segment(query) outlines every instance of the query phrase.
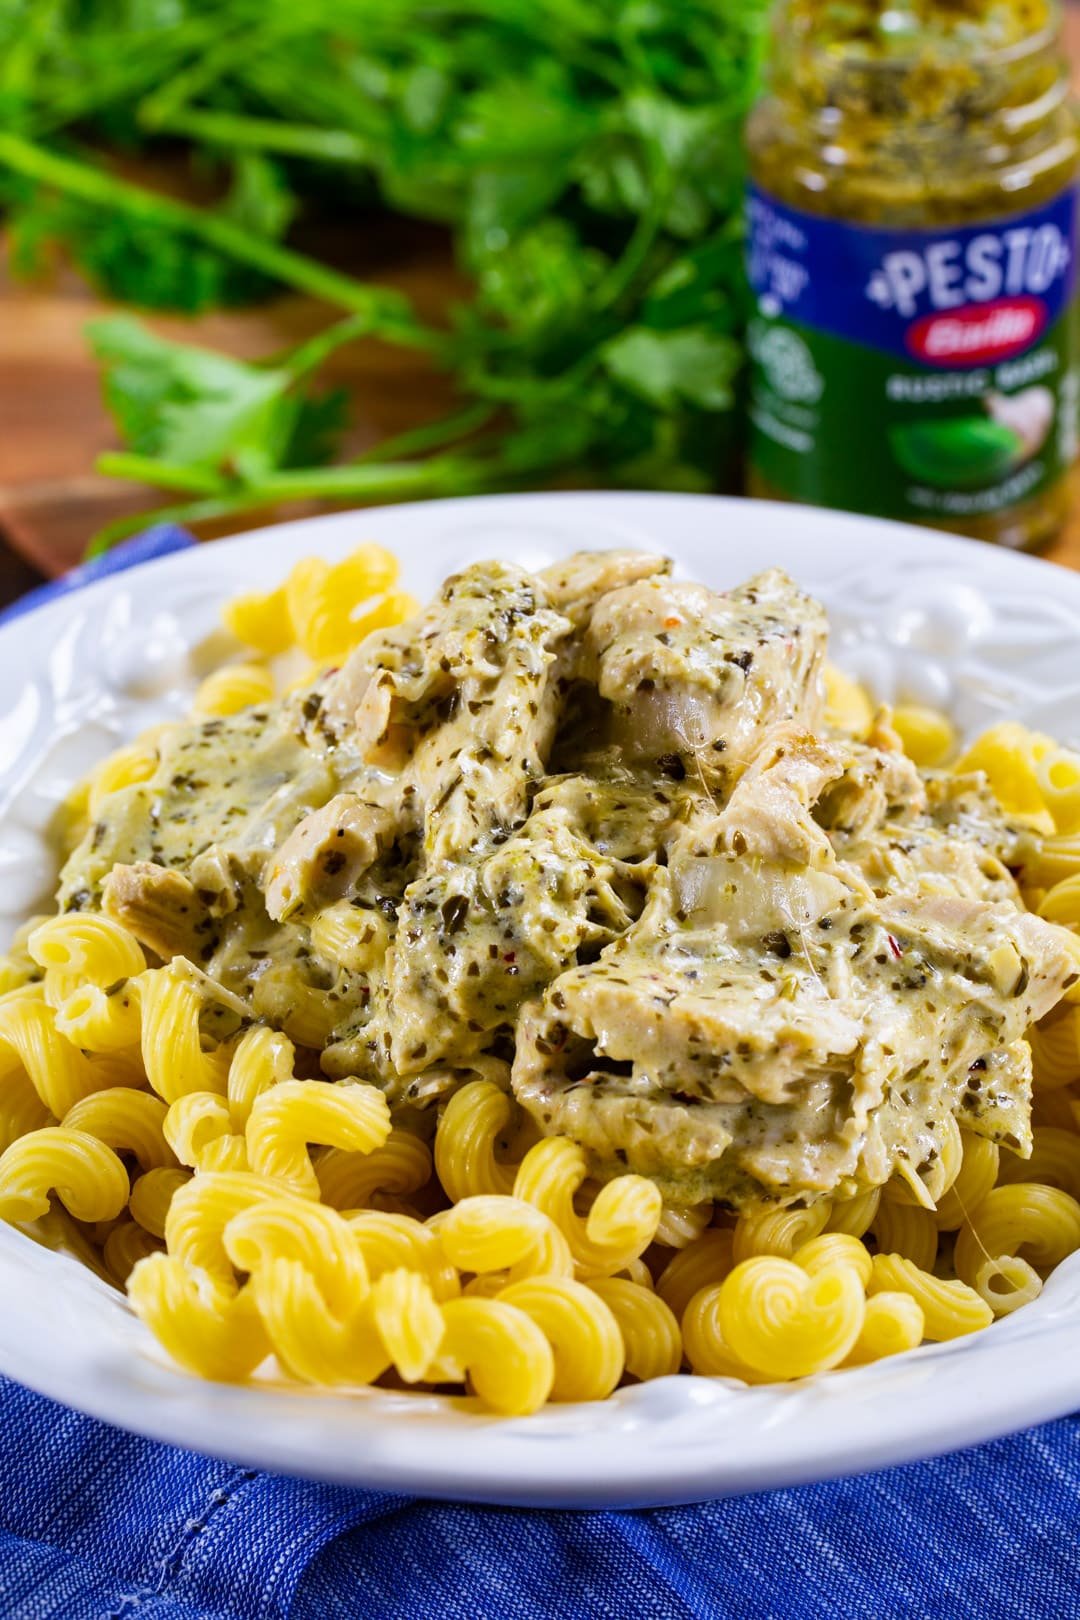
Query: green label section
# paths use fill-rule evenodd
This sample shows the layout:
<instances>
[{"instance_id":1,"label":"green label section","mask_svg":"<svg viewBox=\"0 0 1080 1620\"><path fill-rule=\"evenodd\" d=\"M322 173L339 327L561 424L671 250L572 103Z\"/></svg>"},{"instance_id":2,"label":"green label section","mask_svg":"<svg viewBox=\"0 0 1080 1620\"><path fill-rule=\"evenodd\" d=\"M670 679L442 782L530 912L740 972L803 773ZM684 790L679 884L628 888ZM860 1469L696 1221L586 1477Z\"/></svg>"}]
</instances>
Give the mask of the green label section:
<instances>
[{"instance_id":1,"label":"green label section","mask_svg":"<svg viewBox=\"0 0 1080 1620\"><path fill-rule=\"evenodd\" d=\"M966 371L932 370L818 330L758 315L751 324L751 459L756 472L778 493L802 502L915 521L954 520L1001 512L1052 487L1075 458L1078 446L1078 378L1071 370L1073 310L1029 352L1013 359Z\"/></svg>"}]
</instances>

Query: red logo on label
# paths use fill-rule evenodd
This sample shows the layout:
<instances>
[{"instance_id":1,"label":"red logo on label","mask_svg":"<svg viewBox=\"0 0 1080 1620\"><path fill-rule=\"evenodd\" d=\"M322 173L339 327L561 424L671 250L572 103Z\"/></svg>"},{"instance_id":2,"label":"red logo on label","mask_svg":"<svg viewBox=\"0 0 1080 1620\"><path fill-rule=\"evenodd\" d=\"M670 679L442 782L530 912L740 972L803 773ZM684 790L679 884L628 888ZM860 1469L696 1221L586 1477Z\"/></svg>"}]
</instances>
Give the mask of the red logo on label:
<instances>
[{"instance_id":1,"label":"red logo on label","mask_svg":"<svg viewBox=\"0 0 1080 1620\"><path fill-rule=\"evenodd\" d=\"M1030 348L1044 332L1049 322L1049 308L1042 299L1030 296L1003 299L924 317L911 326L907 334L908 349L920 360L942 367L967 367L1010 358Z\"/></svg>"}]
</instances>

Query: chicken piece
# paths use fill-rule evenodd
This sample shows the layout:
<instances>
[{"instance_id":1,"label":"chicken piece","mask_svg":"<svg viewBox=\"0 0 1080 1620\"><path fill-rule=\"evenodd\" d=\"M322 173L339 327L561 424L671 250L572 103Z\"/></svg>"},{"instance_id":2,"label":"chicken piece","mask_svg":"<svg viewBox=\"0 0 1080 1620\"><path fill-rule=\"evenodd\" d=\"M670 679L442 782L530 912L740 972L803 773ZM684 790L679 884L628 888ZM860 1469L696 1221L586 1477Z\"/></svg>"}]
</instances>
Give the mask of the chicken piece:
<instances>
[{"instance_id":1,"label":"chicken piece","mask_svg":"<svg viewBox=\"0 0 1080 1620\"><path fill-rule=\"evenodd\" d=\"M310 735L303 718L304 693L282 704L257 706L229 717L172 725L161 739L159 765L151 778L107 797L92 828L68 860L61 877L60 902L63 909L75 895L84 895L83 904L97 902L104 879L114 866L146 862L185 871L218 914L232 909L236 897L228 891L247 876L259 876L272 853L312 808L325 804L354 764L345 750L332 754L324 741Z\"/></svg>"},{"instance_id":2,"label":"chicken piece","mask_svg":"<svg viewBox=\"0 0 1080 1620\"><path fill-rule=\"evenodd\" d=\"M967 1124L977 1116L967 1089L971 1067L999 1047L1012 1047L1077 977L1068 936L1019 907L1016 896L982 875L968 894L921 880L898 890L870 885L860 862L840 859L819 822L838 782L861 830L860 856L889 830L882 818L891 808L930 845L949 840L918 807L920 793L903 794L909 767L863 749L818 743L790 730L770 739L720 815L682 831L671 844L669 869L657 871L643 918L595 962L568 970L522 1016L513 1075L514 1092L545 1131L570 1133L591 1152L598 1175L628 1167L655 1177L670 1196L687 1201L714 1196L737 1205L767 1198L815 1197L857 1184L880 1185L901 1162L916 1172L940 1151L941 1122L963 1105ZM983 1127L1000 1129L1001 1110ZM1016 1108L1007 1130L1018 1135Z\"/></svg>"},{"instance_id":3,"label":"chicken piece","mask_svg":"<svg viewBox=\"0 0 1080 1620\"><path fill-rule=\"evenodd\" d=\"M141 944L166 962L178 954L197 962L205 960L212 952L215 942L214 922L205 903L186 876L148 861L114 867L103 883L102 910L136 937Z\"/></svg>"},{"instance_id":4,"label":"chicken piece","mask_svg":"<svg viewBox=\"0 0 1080 1620\"><path fill-rule=\"evenodd\" d=\"M323 707L323 722L340 740L351 737L369 763L392 777L388 790L396 803L411 800L410 813L423 823L425 852L431 861L454 859L502 836L526 818L528 788L541 778L556 721L558 695L550 678L559 647L571 631L570 622L550 608L538 582L521 569L494 563L474 566L448 580L434 603L410 624L370 636L330 684Z\"/></svg>"},{"instance_id":5,"label":"chicken piece","mask_svg":"<svg viewBox=\"0 0 1080 1620\"><path fill-rule=\"evenodd\" d=\"M357 794L342 794L305 818L291 833L273 859L265 879L266 909L275 921L290 916L304 906L319 910L348 893L360 878L393 843L399 818L391 808L368 801Z\"/></svg>"},{"instance_id":6,"label":"chicken piece","mask_svg":"<svg viewBox=\"0 0 1080 1620\"><path fill-rule=\"evenodd\" d=\"M388 1054L396 1076L411 1076L433 1063L461 1063L483 1050L497 1030L509 1034L521 1004L574 962L580 950L595 954L629 928L642 909L651 863L622 863L588 841L589 821L604 839L608 821L603 805L610 806L618 840L620 814L628 824L636 812L639 827L658 811L649 790L621 782L605 790L598 782L589 787L591 817L581 815L581 783L560 783L545 792L520 833L477 862L448 864L419 877L406 892L400 911L397 938L387 958L387 990L369 1032Z\"/></svg>"},{"instance_id":7,"label":"chicken piece","mask_svg":"<svg viewBox=\"0 0 1080 1620\"><path fill-rule=\"evenodd\" d=\"M570 620L575 632L580 633L587 624L596 605L602 597L613 591L653 577L671 575L672 559L657 555L634 551L590 551L578 553L542 571L539 576L551 605Z\"/></svg>"},{"instance_id":8,"label":"chicken piece","mask_svg":"<svg viewBox=\"0 0 1080 1620\"><path fill-rule=\"evenodd\" d=\"M965 1129L993 1140L1024 1157L1029 1157L1032 1146L1031 1106L1033 1087L1033 1058L1030 1043L1024 1039L984 1054L971 1065L960 1101L959 1121Z\"/></svg>"},{"instance_id":9,"label":"chicken piece","mask_svg":"<svg viewBox=\"0 0 1080 1620\"><path fill-rule=\"evenodd\" d=\"M772 571L726 595L699 586L655 578L608 593L595 607L585 638L591 670L602 698L609 703L613 736L631 759L659 762L675 773L692 771L708 785L731 784L755 750L765 727L788 720L810 729L820 722L824 703L822 678L828 630L823 610L779 571Z\"/></svg>"}]
</instances>

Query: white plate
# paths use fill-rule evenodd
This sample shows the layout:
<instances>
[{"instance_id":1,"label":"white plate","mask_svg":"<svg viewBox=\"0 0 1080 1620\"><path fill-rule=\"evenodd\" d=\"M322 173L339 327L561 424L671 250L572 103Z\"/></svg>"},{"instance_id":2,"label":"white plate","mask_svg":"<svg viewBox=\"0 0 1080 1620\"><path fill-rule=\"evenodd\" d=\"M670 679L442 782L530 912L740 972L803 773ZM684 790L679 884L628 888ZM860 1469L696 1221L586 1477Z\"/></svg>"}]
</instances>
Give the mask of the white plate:
<instances>
[{"instance_id":1,"label":"white plate","mask_svg":"<svg viewBox=\"0 0 1080 1620\"><path fill-rule=\"evenodd\" d=\"M307 520L155 562L47 606L0 632L0 903L0 931L46 899L53 876L40 831L61 795L94 759L156 718L179 712L221 640L211 637L220 601L234 592L275 584L299 555L340 556L365 537L379 539L401 556L406 582L421 596L465 562L494 555L538 566L579 547L642 546L675 554L684 573L730 587L758 569L779 563L824 599L832 616L837 660L872 683L879 695L945 703L968 732L1012 714L1067 739L1080 731L1080 578L1038 562L899 526L778 506L661 495L571 494L446 502ZM152 1437L278 1471L437 1496L548 1506L646 1505L680 1502L868 1470L958 1448L1065 1413L1080 1405L1080 1255L1064 1263L1035 1304L975 1338L786 1387L749 1389L727 1382L680 1376L621 1390L605 1403L549 1408L528 1420L496 1420L461 1400L370 1391L349 1398L299 1389L235 1388L200 1383L171 1367L122 1299L75 1263L0 1225L0 1371L60 1401Z\"/></svg>"}]
</instances>

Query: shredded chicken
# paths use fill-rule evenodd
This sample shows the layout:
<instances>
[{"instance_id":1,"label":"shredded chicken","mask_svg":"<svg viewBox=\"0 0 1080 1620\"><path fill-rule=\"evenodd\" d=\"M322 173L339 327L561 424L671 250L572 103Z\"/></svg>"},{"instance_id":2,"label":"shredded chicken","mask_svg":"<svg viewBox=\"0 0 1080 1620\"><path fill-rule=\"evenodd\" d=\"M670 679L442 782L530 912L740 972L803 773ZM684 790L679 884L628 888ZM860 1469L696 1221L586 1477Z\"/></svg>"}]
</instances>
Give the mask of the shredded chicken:
<instances>
[{"instance_id":1,"label":"shredded chicken","mask_svg":"<svg viewBox=\"0 0 1080 1620\"><path fill-rule=\"evenodd\" d=\"M1030 1145L1031 1059L1024 1032L1055 1005L1077 972L1069 936L1025 911L1007 864L1020 844L980 778L920 774L883 717L864 744L825 731L821 675L828 637L823 609L776 570L726 594L673 580L663 558L616 551L579 555L536 576L496 562L466 569L410 624L371 635L342 668L280 702L165 732L154 777L111 796L62 877L63 908L105 907L162 959L184 958L221 991L230 1011L284 1028L331 1077L362 1076L382 1086L397 1112L430 1108L477 1071L501 1076L540 1130L576 1138L600 1179L630 1168L655 1178L674 1202L805 1202L928 1172L950 1117L1022 1152Z\"/></svg>"}]
</instances>

